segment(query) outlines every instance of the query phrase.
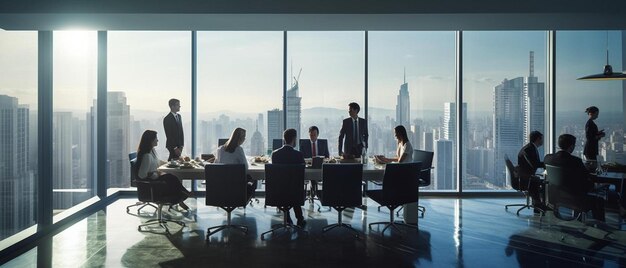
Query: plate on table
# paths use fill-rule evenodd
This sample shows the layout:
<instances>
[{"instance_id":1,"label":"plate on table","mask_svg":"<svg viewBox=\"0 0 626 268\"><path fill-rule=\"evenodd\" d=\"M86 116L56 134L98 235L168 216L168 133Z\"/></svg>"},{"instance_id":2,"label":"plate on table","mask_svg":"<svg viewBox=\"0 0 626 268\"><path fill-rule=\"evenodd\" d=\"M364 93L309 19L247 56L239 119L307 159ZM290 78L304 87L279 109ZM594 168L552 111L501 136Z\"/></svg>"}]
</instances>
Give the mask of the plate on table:
<instances>
[{"instance_id":1,"label":"plate on table","mask_svg":"<svg viewBox=\"0 0 626 268\"><path fill-rule=\"evenodd\" d=\"M194 165L187 163L184 164L180 166L179 167L179 168L184 169L191 169L195 168Z\"/></svg>"},{"instance_id":2,"label":"plate on table","mask_svg":"<svg viewBox=\"0 0 626 268\"><path fill-rule=\"evenodd\" d=\"M166 167L169 168L177 168L180 166L175 164L174 165L170 164L169 164L168 163Z\"/></svg>"}]
</instances>

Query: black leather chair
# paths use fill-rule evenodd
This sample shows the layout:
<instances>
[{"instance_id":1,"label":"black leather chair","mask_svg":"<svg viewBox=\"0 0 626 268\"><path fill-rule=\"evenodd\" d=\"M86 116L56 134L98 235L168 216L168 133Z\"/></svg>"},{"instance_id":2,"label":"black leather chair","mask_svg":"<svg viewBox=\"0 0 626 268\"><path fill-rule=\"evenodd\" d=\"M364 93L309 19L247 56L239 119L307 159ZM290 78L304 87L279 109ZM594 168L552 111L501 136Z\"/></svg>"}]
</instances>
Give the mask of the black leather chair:
<instances>
[{"instance_id":1,"label":"black leather chair","mask_svg":"<svg viewBox=\"0 0 626 268\"><path fill-rule=\"evenodd\" d=\"M578 174L573 174L570 170L555 166L550 165L546 165L546 175L548 195L547 196L547 203L552 207L554 215L561 220L570 220L579 219L584 222L586 219L586 212L592 210L594 204L588 199L583 197L587 196L587 191L581 186L567 183L567 180L572 178ZM561 207L569 209L572 211L572 215L568 218L561 215L560 210Z\"/></svg>"},{"instance_id":2,"label":"black leather chair","mask_svg":"<svg viewBox=\"0 0 626 268\"><path fill-rule=\"evenodd\" d=\"M276 150L282 147L283 145L283 140L281 139L273 139L272 144L272 151Z\"/></svg>"},{"instance_id":3,"label":"black leather chair","mask_svg":"<svg viewBox=\"0 0 626 268\"><path fill-rule=\"evenodd\" d=\"M377 222L368 224L370 229L375 225L385 224L385 227L381 233L384 233L387 228L391 227L401 231L396 225L402 225L417 229L417 224L416 226L394 221L394 210L398 207L410 203L418 202L419 198L419 181L418 177L421 171L421 162L415 162L411 163L392 163L386 164L383 180L383 186L381 190L370 190L366 191L366 195L381 205L386 206L390 212L390 222Z\"/></svg>"},{"instance_id":4,"label":"black leather chair","mask_svg":"<svg viewBox=\"0 0 626 268\"><path fill-rule=\"evenodd\" d=\"M218 140L218 147L224 145L228 140L228 138L225 139L221 138L219 139Z\"/></svg>"},{"instance_id":5,"label":"black leather chair","mask_svg":"<svg viewBox=\"0 0 626 268\"><path fill-rule=\"evenodd\" d=\"M215 206L221 208L227 212L227 225L212 226L207 229L206 238L208 242L210 236L225 229L234 229L242 231L246 235L248 231L248 227L240 225L235 225L231 224L231 212L238 207L245 206L249 200L247 196L247 181L245 164L210 164L205 166L206 194L206 200L205 204L208 206Z\"/></svg>"},{"instance_id":6,"label":"black leather chair","mask_svg":"<svg viewBox=\"0 0 626 268\"><path fill-rule=\"evenodd\" d=\"M546 212L543 209L535 207L531 204L530 199L530 195L528 191L530 187L530 178L526 184L522 183L517 171L517 167L513 165L512 162L506 154L504 157L507 170L509 174L510 179L510 183L513 189L523 193L526 199L526 204L511 204L505 205L505 210L508 210L509 207L515 207L520 206L516 213L518 215L523 209L528 208L528 209L533 208L541 212L541 216Z\"/></svg>"},{"instance_id":7,"label":"black leather chair","mask_svg":"<svg viewBox=\"0 0 626 268\"><path fill-rule=\"evenodd\" d=\"M166 234L170 234L169 229L167 224L171 222L179 225L183 228L185 227L185 223L181 221L167 219L163 218L163 206L171 206L180 202L180 196L173 195L165 182L160 180L142 179L136 179L137 193L139 201L149 203L153 203L157 205L157 218L148 220L147 222L138 226L138 231L156 233L151 229L143 229L147 226L157 225L164 229ZM131 172L138 174L138 168L136 164L136 158L131 161Z\"/></svg>"},{"instance_id":8,"label":"black leather chair","mask_svg":"<svg viewBox=\"0 0 626 268\"><path fill-rule=\"evenodd\" d=\"M154 215L157 209L159 209L155 205L148 202L137 201L135 204L130 205L126 207L126 212L131 215L140 216L141 214L142 209L146 207L146 206L151 207L155 209L155 212L152 212L151 215ZM136 182L139 178L137 174L137 170L132 168L132 161L136 161L135 160L137 156L137 152L132 152L130 153L129 154L129 160L131 164L130 171L130 183L131 187L137 187L137 182ZM137 213L135 214L131 213L130 210L133 207L138 207L137 209Z\"/></svg>"},{"instance_id":9,"label":"black leather chair","mask_svg":"<svg viewBox=\"0 0 626 268\"><path fill-rule=\"evenodd\" d=\"M295 224L286 221L290 208L303 206L305 200L304 185L304 164L265 164L266 193L265 196L266 199L265 204L268 206L275 206L283 212L283 223L272 226L272 229L261 234L261 239L265 240L265 235L269 233L273 234L279 230L285 229L291 234L293 230L307 234L309 233L304 230Z\"/></svg>"},{"instance_id":10,"label":"black leather chair","mask_svg":"<svg viewBox=\"0 0 626 268\"><path fill-rule=\"evenodd\" d=\"M329 206L338 211L338 223L323 227L322 232L326 232L338 227L344 227L354 232L358 238L359 232L352 228L350 224L346 224L342 222L342 213L344 209L358 207L362 205L362 188L361 184L363 176L363 164L323 164L322 171L324 184L324 188L321 192L321 202L323 206Z\"/></svg>"}]
</instances>

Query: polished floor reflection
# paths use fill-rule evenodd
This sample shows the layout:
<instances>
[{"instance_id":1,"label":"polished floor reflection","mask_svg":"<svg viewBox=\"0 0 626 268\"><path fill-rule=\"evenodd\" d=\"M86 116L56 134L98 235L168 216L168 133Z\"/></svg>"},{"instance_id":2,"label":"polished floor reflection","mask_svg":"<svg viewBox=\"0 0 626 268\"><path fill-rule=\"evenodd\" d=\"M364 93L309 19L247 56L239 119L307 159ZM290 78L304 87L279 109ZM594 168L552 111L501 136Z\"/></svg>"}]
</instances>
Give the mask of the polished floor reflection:
<instances>
[{"instance_id":1,"label":"polished floor reflection","mask_svg":"<svg viewBox=\"0 0 626 268\"><path fill-rule=\"evenodd\" d=\"M137 226L151 218L150 213L134 216L126 214L126 206L135 202L135 199L121 199L99 212L77 223L3 266L12 267L51 266L56 267L256 267L316 266L337 267L357 266L374 267L404 267L408 266L437 267L575 267L583 266L626 267L626 225L619 231L616 215L608 214L607 225L586 226L578 222L565 222L554 219L549 213L542 221L528 209L519 216L504 210L504 205L521 201L516 199L471 199L437 198L420 200L427 210L426 217L419 220L419 231L408 229L386 231L383 236L377 228L368 231L367 223L389 219L387 210L377 212L377 203L365 198L366 209L346 210L342 219L363 234L357 240L348 229L338 228L324 234L320 233L323 226L337 222L337 211L319 212L307 203L304 208L307 219L306 230L310 232L309 236L286 235L262 241L259 235L281 221L281 215L273 208L263 208L263 200L246 210L238 209L233 212L233 223L247 225L250 231L245 235L235 230L229 230L213 235L207 244L205 237L207 228L226 223L225 211L204 205L204 199L200 198L186 201L192 208L192 213L184 214L174 211L168 213L169 217L185 221L188 226L182 229L170 224L172 235L166 235L137 232Z\"/></svg>"}]
</instances>

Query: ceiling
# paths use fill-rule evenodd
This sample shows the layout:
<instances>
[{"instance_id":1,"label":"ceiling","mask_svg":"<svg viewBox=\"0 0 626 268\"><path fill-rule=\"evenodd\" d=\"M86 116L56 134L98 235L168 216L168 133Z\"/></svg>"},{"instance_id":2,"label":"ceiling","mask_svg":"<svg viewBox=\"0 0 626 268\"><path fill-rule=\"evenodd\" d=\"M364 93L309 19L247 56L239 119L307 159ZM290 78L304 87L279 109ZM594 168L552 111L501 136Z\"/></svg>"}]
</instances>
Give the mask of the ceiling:
<instances>
[{"instance_id":1,"label":"ceiling","mask_svg":"<svg viewBox=\"0 0 626 268\"><path fill-rule=\"evenodd\" d=\"M272 30L606 30L626 30L626 0L591 1L575 0L418 0L224 0L67 0L28 0L16 1L4 0L0 5L0 28L8 30L50 30L73 29L112 30L251 30L255 31Z\"/></svg>"}]
</instances>

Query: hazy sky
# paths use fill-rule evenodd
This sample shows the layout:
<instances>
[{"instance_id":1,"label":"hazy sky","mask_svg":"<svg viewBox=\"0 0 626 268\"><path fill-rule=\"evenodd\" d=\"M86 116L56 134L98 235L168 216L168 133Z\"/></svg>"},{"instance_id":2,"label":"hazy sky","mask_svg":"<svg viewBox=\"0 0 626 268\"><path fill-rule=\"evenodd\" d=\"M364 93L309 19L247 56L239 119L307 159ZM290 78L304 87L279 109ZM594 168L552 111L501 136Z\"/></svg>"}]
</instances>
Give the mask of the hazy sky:
<instances>
[{"instance_id":1,"label":"hazy sky","mask_svg":"<svg viewBox=\"0 0 626 268\"><path fill-rule=\"evenodd\" d=\"M228 110L255 113L282 106L283 32L198 32L198 101L201 113ZM395 109L397 91L402 83L404 67L410 92L412 109L442 109L444 101L453 101L455 92L455 32L369 32L369 94L371 106ZM190 110L191 64L191 32L158 32L108 32L108 86L110 91L125 91L132 110L167 111L167 99L174 97L181 99L184 111ZM288 72L293 65L293 77L301 68L300 85L303 108L322 106L344 109L348 101L364 102L364 32L288 32ZM535 50L535 75L544 83L546 75L546 32L464 32L464 85L466 101L470 110L491 110L492 88L506 78L510 79L528 74L528 53ZM601 72L605 63L606 31L586 32L557 32L557 65L558 109L579 110L591 104L617 111L622 111L621 82L593 82L575 81L578 77ZM54 32L54 63L55 109L88 110L96 94L97 40L95 32ZM0 30L0 93L18 97L20 102L36 107L37 67L37 32L9 32ZM615 71L622 71L621 32L611 31L609 38L610 61Z\"/></svg>"}]
</instances>

